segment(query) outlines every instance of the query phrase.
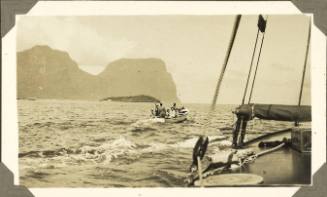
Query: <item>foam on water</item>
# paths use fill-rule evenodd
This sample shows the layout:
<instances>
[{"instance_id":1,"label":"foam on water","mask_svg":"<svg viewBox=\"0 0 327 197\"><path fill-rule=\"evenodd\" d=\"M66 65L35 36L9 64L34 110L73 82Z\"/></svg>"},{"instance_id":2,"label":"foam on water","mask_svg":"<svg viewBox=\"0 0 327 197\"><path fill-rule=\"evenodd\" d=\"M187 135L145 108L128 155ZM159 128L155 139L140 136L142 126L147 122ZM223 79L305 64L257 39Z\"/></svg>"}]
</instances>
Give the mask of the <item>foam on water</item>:
<instances>
[{"instance_id":1,"label":"foam on water","mask_svg":"<svg viewBox=\"0 0 327 197\"><path fill-rule=\"evenodd\" d=\"M130 131L135 131L133 132L142 131L149 131L156 130L156 128L155 126L159 124L159 125L165 122L166 121L162 118L151 118L149 119L139 120L134 123L133 122L130 126Z\"/></svg>"},{"instance_id":2,"label":"foam on water","mask_svg":"<svg viewBox=\"0 0 327 197\"><path fill-rule=\"evenodd\" d=\"M106 187L123 186L182 186L192 160L192 150L199 136L205 131L209 138L208 155L215 154L219 155L224 161L231 145L230 138L230 130L223 135L217 128L230 127L233 123L232 106L220 106L210 119L207 114L210 105L186 105L190 111L188 120L178 124L163 124L161 119L149 119L149 111L153 104L142 103L88 102L77 101L35 100L37 101L18 101L19 119L19 149L20 153L19 162L21 184L31 187L47 186L52 187L82 187L86 186L93 187L102 186ZM268 128L277 128L275 124L267 124Z\"/></svg>"},{"instance_id":3,"label":"foam on water","mask_svg":"<svg viewBox=\"0 0 327 197\"><path fill-rule=\"evenodd\" d=\"M146 153L159 153L166 150L174 150L178 148L192 149L199 137L195 137L188 139L172 144L157 143L153 142L148 144L138 144L130 140L123 136L119 136L118 138L111 141L105 142L98 146L94 146L86 145L80 147L76 149L63 148L56 150L48 150L43 152L41 151L36 155L33 151L31 155L27 154L23 157L31 157L35 158L39 157L44 159L43 163L44 162L52 160L53 161L59 161L60 164L65 164L74 165L82 163L109 163L116 159L127 158L133 158L137 159L139 155ZM227 141L225 136L209 136L209 142L214 141L210 145L220 148L230 147L231 143ZM45 152L51 152L51 155L46 155ZM46 163L42 165L47 166Z\"/></svg>"},{"instance_id":4,"label":"foam on water","mask_svg":"<svg viewBox=\"0 0 327 197\"><path fill-rule=\"evenodd\" d=\"M193 148L195 145L199 137L194 137L177 143L174 145L172 146L174 147L189 148ZM227 143L226 142L222 142L220 141L227 138L226 136L220 135L218 136L208 136L209 138L209 143L213 143L219 141L218 144L222 143L223 144Z\"/></svg>"}]
</instances>

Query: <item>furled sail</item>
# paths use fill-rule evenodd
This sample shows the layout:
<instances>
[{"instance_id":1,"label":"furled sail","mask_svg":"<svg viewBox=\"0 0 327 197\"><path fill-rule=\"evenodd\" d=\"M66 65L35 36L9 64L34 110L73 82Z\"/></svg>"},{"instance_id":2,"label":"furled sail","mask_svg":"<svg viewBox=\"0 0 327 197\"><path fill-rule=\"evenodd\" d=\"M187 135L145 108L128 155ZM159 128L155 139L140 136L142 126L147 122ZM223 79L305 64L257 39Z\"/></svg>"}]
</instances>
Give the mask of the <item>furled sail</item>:
<instances>
[{"instance_id":1,"label":"furled sail","mask_svg":"<svg viewBox=\"0 0 327 197\"><path fill-rule=\"evenodd\" d=\"M257 118L266 120L287 121L303 122L307 122L311 121L311 106L307 106L301 105L303 106L293 105L284 105L262 104L243 104L245 105L240 105L237 109L236 107L235 113L238 117L242 117L248 120L250 120L256 117Z\"/></svg>"}]
</instances>

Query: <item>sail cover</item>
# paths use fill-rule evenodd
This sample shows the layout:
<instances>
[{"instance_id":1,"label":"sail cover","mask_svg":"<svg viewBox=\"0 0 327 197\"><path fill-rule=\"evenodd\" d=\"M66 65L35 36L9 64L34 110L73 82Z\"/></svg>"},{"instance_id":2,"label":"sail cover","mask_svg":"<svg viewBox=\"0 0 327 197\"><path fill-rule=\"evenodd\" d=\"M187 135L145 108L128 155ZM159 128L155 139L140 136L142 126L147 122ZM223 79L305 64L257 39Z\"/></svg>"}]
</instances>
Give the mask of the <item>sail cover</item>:
<instances>
[{"instance_id":1,"label":"sail cover","mask_svg":"<svg viewBox=\"0 0 327 197\"><path fill-rule=\"evenodd\" d=\"M306 122L311 121L311 106L307 106L287 105L283 105L261 104L246 104L240 106L236 108L235 113L238 117L242 117L248 120L250 120L256 117L257 118L266 120L287 121L293 121Z\"/></svg>"}]
</instances>

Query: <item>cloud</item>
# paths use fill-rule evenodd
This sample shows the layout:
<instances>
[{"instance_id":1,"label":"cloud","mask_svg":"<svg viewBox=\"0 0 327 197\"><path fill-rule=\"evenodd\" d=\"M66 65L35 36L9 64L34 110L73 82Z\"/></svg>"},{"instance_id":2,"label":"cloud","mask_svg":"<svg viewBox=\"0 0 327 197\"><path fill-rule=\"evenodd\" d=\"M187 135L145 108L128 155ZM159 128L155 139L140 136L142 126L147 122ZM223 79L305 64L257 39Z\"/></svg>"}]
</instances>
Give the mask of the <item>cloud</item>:
<instances>
[{"instance_id":1,"label":"cloud","mask_svg":"<svg viewBox=\"0 0 327 197\"><path fill-rule=\"evenodd\" d=\"M97 31L95 27L90 27L86 24L81 23L79 18L73 17L40 17L26 16L21 18L18 23L17 41L17 49L22 50L30 48L36 45L48 45L53 48L61 50L68 51L73 59L77 61L79 64L90 65L106 65L111 61L123 57L138 44L125 38L113 37L110 35L100 35Z\"/></svg>"}]
</instances>

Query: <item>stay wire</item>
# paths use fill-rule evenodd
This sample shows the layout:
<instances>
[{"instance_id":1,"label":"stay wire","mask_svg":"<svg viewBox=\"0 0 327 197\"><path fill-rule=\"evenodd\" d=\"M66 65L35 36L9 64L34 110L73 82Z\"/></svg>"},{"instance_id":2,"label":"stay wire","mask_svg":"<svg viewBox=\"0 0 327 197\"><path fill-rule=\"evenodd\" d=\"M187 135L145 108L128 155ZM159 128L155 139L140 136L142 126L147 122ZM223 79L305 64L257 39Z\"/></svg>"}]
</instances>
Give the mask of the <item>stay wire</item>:
<instances>
[{"instance_id":1,"label":"stay wire","mask_svg":"<svg viewBox=\"0 0 327 197\"><path fill-rule=\"evenodd\" d=\"M249 97L248 102L249 105L251 102L252 97L253 93L254 86L255 84L255 80L256 78L259 65L261 54L264 41L266 31L266 29L263 33L262 39L260 47L258 56L255 70L252 83ZM268 22L268 15L266 19L266 25Z\"/></svg>"}]
</instances>

